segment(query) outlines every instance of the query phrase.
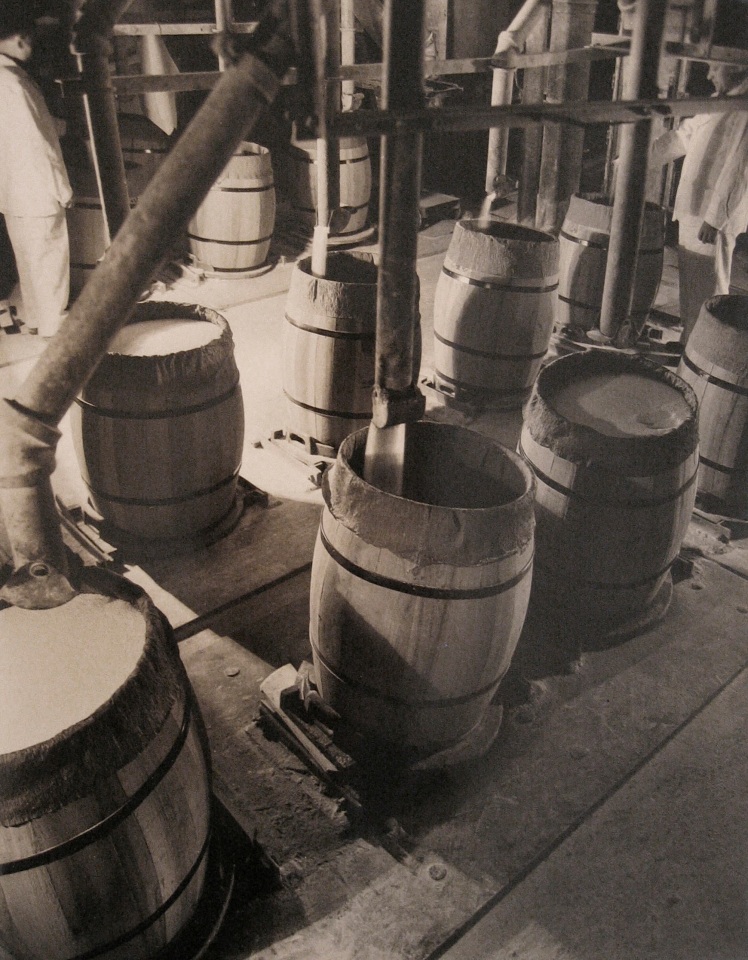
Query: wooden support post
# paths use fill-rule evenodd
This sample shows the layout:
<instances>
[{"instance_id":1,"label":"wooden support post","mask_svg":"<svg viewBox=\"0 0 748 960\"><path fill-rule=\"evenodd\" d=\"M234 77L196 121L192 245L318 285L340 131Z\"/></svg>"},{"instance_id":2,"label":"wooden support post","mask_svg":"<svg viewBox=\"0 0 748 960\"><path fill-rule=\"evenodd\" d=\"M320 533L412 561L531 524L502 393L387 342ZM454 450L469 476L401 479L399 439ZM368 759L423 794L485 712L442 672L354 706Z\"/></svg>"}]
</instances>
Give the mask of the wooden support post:
<instances>
[{"instance_id":1,"label":"wooden support post","mask_svg":"<svg viewBox=\"0 0 748 960\"><path fill-rule=\"evenodd\" d=\"M614 340L621 332L626 340L636 335L627 326L621 329L629 314L645 203L647 173L652 120L646 119L625 126L620 135L620 151L605 278L601 303L600 330L603 337ZM629 68L624 77L623 100L657 96L658 70L664 35L667 0L638 0L636 20L632 40Z\"/></svg>"},{"instance_id":2,"label":"wooden support post","mask_svg":"<svg viewBox=\"0 0 748 960\"><path fill-rule=\"evenodd\" d=\"M519 223L533 226L535 220L540 179L543 133L543 125L537 124L531 127L526 127L523 132L522 166L518 190L517 209L517 218ZM522 104L542 103L546 79L546 68L524 69L522 88ZM547 39L550 16L550 8L546 3L542 8L542 16L538 18L526 41L526 52L531 53L544 52L547 48Z\"/></svg>"}]
</instances>

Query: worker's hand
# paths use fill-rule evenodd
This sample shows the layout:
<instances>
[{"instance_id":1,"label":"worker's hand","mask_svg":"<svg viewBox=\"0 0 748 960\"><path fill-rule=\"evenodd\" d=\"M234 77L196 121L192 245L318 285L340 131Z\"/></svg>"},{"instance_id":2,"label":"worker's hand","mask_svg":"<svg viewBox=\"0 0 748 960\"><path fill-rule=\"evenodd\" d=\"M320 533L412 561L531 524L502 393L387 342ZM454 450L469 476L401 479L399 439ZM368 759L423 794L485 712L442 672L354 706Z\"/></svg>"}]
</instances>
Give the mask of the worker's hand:
<instances>
[{"instance_id":1,"label":"worker's hand","mask_svg":"<svg viewBox=\"0 0 748 960\"><path fill-rule=\"evenodd\" d=\"M698 233L698 238L702 243L709 244L714 244L716 241L718 230L706 221L704 221L701 226Z\"/></svg>"}]
</instances>

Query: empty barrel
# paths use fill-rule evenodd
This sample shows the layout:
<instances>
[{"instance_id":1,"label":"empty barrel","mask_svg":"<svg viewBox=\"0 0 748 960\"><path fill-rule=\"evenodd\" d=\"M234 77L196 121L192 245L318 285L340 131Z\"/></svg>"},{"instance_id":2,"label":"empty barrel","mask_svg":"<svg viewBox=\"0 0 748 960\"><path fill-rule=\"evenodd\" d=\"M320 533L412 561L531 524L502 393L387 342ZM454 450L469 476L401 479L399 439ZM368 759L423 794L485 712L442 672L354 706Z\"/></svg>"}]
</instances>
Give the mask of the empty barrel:
<instances>
[{"instance_id":1,"label":"empty barrel","mask_svg":"<svg viewBox=\"0 0 748 960\"><path fill-rule=\"evenodd\" d=\"M553 327L558 276L558 241L549 234L525 227L493 220L461 220L456 224L437 284L434 305L434 378L436 387L448 397L506 408L519 408L529 394L548 348Z\"/></svg>"},{"instance_id":2,"label":"empty barrel","mask_svg":"<svg viewBox=\"0 0 748 960\"><path fill-rule=\"evenodd\" d=\"M189 924L197 910L206 878L210 837L209 759L195 700L168 624L138 587L112 575L88 571L95 582L62 606L32 611L10 606L0 611L0 632L3 642L3 694L0 711L0 954L30 960L68 960L72 957L141 960L159 956Z\"/></svg>"},{"instance_id":3,"label":"empty barrel","mask_svg":"<svg viewBox=\"0 0 748 960\"><path fill-rule=\"evenodd\" d=\"M244 141L239 147L213 185L188 225L188 234L190 249L197 262L209 273L220 277L235 278L252 272L266 263L274 230L276 209L276 198L270 150L260 145Z\"/></svg>"},{"instance_id":4,"label":"empty barrel","mask_svg":"<svg viewBox=\"0 0 748 960\"><path fill-rule=\"evenodd\" d=\"M735 295L710 298L703 305L693 330L686 344L677 372L693 389L699 401L700 461L698 480L698 491L706 506L720 513L748 519L748 297Z\"/></svg>"},{"instance_id":5,"label":"empty barrel","mask_svg":"<svg viewBox=\"0 0 748 960\"><path fill-rule=\"evenodd\" d=\"M602 300L613 211L613 202L600 194L572 195L559 235L559 274L557 322L559 326L570 326L588 330L599 327ZM633 299L629 316L637 330L641 329L654 302L661 280L664 258L664 216L662 208L648 202L645 207L633 283Z\"/></svg>"},{"instance_id":6,"label":"empty barrel","mask_svg":"<svg viewBox=\"0 0 748 960\"><path fill-rule=\"evenodd\" d=\"M524 622L532 577L534 476L520 457L498 444L464 428L426 421L408 425L405 444L403 497L384 492L362 479L367 428L346 438L323 482L324 507L311 570L310 641L322 696L351 726L398 752L430 753L460 741L481 721L509 665Z\"/></svg>"},{"instance_id":7,"label":"empty barrel","mask_svg":"<svg viewBox=\"0 0 748 960\"><path fill-rule=\"evenodd\" d=\"M698 462L697 400L692 390L682 379L661 366L637 357L592 351L562 357L547 365L540 374L525 412L519 447L537 476L535 589L537 596L572 625L584 620L616 625L642 618L669 591L671 565L677 556L693 510Z\"/></svg>"},{"instance_id":8,"label":"empty barrel","mask_svg":"<svg viewBox=\"0 0 748 960\"><path fill-rule=\"evenodd\" d=\"M148 301L138 307L130 323L121 329L71 409L74 443L82 476L96 510L117 529L143 539L175 539L206 535L232 513L235 505L244 431L243 404L230 327L216 312L191 305Z\"/></svg>"}]
</instances>

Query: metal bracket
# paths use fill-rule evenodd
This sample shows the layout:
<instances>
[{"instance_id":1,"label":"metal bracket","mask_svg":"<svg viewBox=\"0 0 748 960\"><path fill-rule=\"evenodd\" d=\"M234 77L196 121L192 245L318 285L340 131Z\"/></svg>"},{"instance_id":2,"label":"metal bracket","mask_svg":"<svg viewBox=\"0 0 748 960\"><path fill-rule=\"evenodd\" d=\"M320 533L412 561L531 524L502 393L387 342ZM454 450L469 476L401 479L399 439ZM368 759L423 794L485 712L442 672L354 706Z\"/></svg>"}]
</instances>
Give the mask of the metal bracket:
<instances>
[{"instance_id":1,"label":"metal bracket","mask_svg":"<svg viewBox=\"0 0 748 960\"><path fill-rule=\"evenodd\" d=\"M372 421L376 427L383 428L404 423L415 422L423 417L425 410L425 397L416 386L411 386L407 391L395 391L376 385L373 390L372 397Z\"/></svg>"}]
</instances>

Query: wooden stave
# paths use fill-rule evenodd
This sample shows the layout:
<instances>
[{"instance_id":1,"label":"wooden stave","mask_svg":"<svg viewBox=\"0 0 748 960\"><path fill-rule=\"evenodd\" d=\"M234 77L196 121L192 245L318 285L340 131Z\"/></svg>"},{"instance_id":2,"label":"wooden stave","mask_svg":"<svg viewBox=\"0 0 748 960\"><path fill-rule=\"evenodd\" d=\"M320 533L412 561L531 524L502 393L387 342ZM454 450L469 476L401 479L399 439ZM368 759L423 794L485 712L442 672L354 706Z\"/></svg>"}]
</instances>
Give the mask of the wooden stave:
<instances>
[{"instance_id":1,"label":"wooden stave","mask_svg":"<svg viewBox=\"0 0 748 960\"><path fill-rule=\"evenodd\" d=\"M476 399L502 409L518 409L527 398L547 352L555 316L556 289L558 284L558 242L548 234L531 229L491 222L491 230L506 230L506 236L475 238L466 232L469 222L460 221L456 226L437 284L434 302L434 380L442 391L459 399Z\"/></svg>"},{"instance_id":2,"label":"wooden stave","mask_svg":"<svg viewBox=\"0 0 748 960\"><path fill-rule=\"evenodd\" d=\"M137 393L121 373L113 377L106 355L71 409L73 440L82 478L99 513L120 530L145 540L169 539L205 533L224 519L234 507L244 439L244 405L229 327L220 315L201 307L156 302L140 305L131 319L190 318L218 323L226 337L223 360L214 376L199 382L197 377L186 384L177 377ZM173 472L179 462L191 468L183 474ZM184 389L190 386L190 404L185 403ZM168 465L172 470L154 470L154 464Z\"/></svg>"},{"instance_id":3,"label":"wooden stave","mask_svg":"<svg viewBox=\"0 0 748 960\"><path fill-rule=\"evenodd\" d=\"M527 398L547 352L554 319L554 298L545 293L517 293L513 299L510 289L503 293L484 288L476 298L474 291L478 288L465 285L442 271L437 282L434 309L434 372L436 380L445 391L454 391L456 395L478 396L499 406L516 409ZM493 330L505 338L506 344L498 343L499 337L480 347L473 345L475 333L491 334L492 325L489 321L499 316L501 327L493 323ZM539 319L532 326L522 322L525 311Z\"/></svg>"},{"instance_id":4,"label":"wooden stave","mask_svg":"<svg viewBox=\"0 0 748 960\"><path fill-rule=\"evenodd\" d=\"M230 276L260 267L267 262L275 224L276 212L276 196L270 151L259 145L245 143L231 159L208 193L190 221L187 234L191 251L198 263L206 265L216 274ZM253 230L246 229L251 223Z\"/></svg>"},{"instance_id":5,"label":"wooden stave","mask_svg":"<svg viewBox=\"0 0 748 960\"><path fill-rule=\"evenodd\" d=\"M404 751L429 752L455 743L479 723L511 661L526 614L532 576L533 541L523 526L511 549L477 562L450 562L450 556L431 555L427 564L419 566L406 552L381 547L354 530L338 515L328 485L313 562L310 595L310 639L322 696L350 723L377 739ZM406 509L413 509L412 524L393 521L401 531L417 530L422 544L429 540L429 524L434 508L410 501ZM532 477L528 470L528 487L521 499L532 523ZM498 509L478 512L487 530L500 514ZM342 646L352 624L358 624L360 642ZM378 658L374 664L366 664L369 648L378 646ZM440 631L437 645L430 641L430 625ZM485 637L476 632L476 620L488 627ZM465 652L465 636L473 638L469 657ZM346 450L366 431L345 441ZM427 670L429 656L435 656L433 671ZM425 633L427 642L419 647L418 636Z\"/></svg>"},{"instance_id":6,"label":"wooden stave","mask_svg":"<svg viewBox=\"0 0 748 960\"><path fill-rule=\"evenodd\" d=\"M92 716L49 741L1 758L16 774L13 783L24 784L23 807L4 804L5 815L0 826L0 949L25 960L66 960L70 957L101 957L107 960L147 960L170 942L192 918L202 892L210 833L210 770L209 749L196 702L167 623L141 589L103 570L86 571L85 579L93 589L134 603L147 621L144 651L132 675ZM82 785L60 779L43 758L58 756L61 748L88 772L88 762L79 750L92 737L110 738L127 716L137 730L118 761L109 754L95 762L103 768ZM141 699L156 675L162 677L154 698L171 706L157 727L144 716L151 711L151 701ZM37 797L27 787L45 781L49 784Z\"/></svg>"},{"instance_id":7,"label":"wooden stave","mask_svg":"<svg viewBox=\"0 0 748 960\"><path fill-rule=\"evenodd\" d=\"M748 298L741 296L712 297L704 303L694 328L686 344L677 372L696 394L699 404L700 458L698 484L698 494L708 498L715 509L740 518L748 518L748 374L746 329L721 321L720 312L724 309L746 309Z\"/></svg>"},{"instance_id":8,"label":"wooden stave","mask_svg":"<svg viewBox=\"0 0 748 960\"><path fill-rule=\"evenodd\" d=\"M694 452L678 469L666 471L659 477L664 492L641 497L638 501L626 501L600 487L596 500L580 498L574 486L576 477L585 472L548 449L536 444L524 427L520 439L520 449L537 476L536 514L538 526L536 553L536 587L557 601L594 620L600 610L606 620L617 620L645 610L651 605L665 581L678 554L691 517L695 500L698 453ZM604 472L588 470L587 485L604 484L606 479ZM558 473L569 471L569 477L559 480Z\"/></svg>"},{"instance_id":9,"label":"wooden stave","mask_svg":"<svg viewBox=\"0 0 748 960\"><path fill-rule=\"evenodd\" d=\"M694 508L699 458L697 400L688 384L671 372L646 360L611 354L575 354L550 363L538 380L526 410L518 448L536 474L538 485L536 500L536 574L532 602L580 622L603 622L610 626L635 620L649 611L664 583L670 579L670 569L677 556ZM565 420L542 396L544 376L557 375L560 368L591 366L615 369L650 370L654 376L678 388L691 409L691 416L678 428L661 437L622 440L599 436L597 430ZM659 539L651 531L665 531ZM607 550L598 550L600 541Z\"/></svg>"},{"instance_id":10,"label":"wooden stave","mask_svg":"<svg viewBox=\"0 0 748 960\"><path fill-rule=\"evenodd\" d=\"M283 388L286 399L286 425L289 433L337 448L344 438L371 420L371 392L374 382L374 340L376 321L376 286L375 259L368 254L334 252L327 257L332 271L337 262L362 263L361 281L340 282L330 278L335 275L329 269L327 278L315 278L311 273L311 258L304 258L297 263L293 272L287 300L283 336Z\"/></svg>"},{"instance_id":11,"label":"wooden stave","mask_svg":"<svg viewBox=\"0 0 748 960\"><path fill-rule=\"evenodd\" d=\"M372 181L370 155L366 138L349 137L340 139L340 208L345 207L351 214L345 226L335 232L335 236L356 235L368 226ZM290 170L288 185L291 207L302 220L313 223L316 219L316 143L292 143L288 153Z\"/></svg>"},{"instance_id":12,"label":"wooden stave","mask_svg":"<svg viewBox=\"0 0 748 960\"><path fill-rule=\"evenodd\" d=\"M559 235L559 282L557 312L558 326L571 326L586 330L599 326L603 284L606 267L610 228L611 207L601 202L595 203L596 196L573 195ZM646 206L641 245L634 274L633 297L630 315L637 323L643 323L655 300L664 264L664 225L660 208L652 204ZM582 210L586 219L582 219Z\"/></svg>"}]
</instances>

